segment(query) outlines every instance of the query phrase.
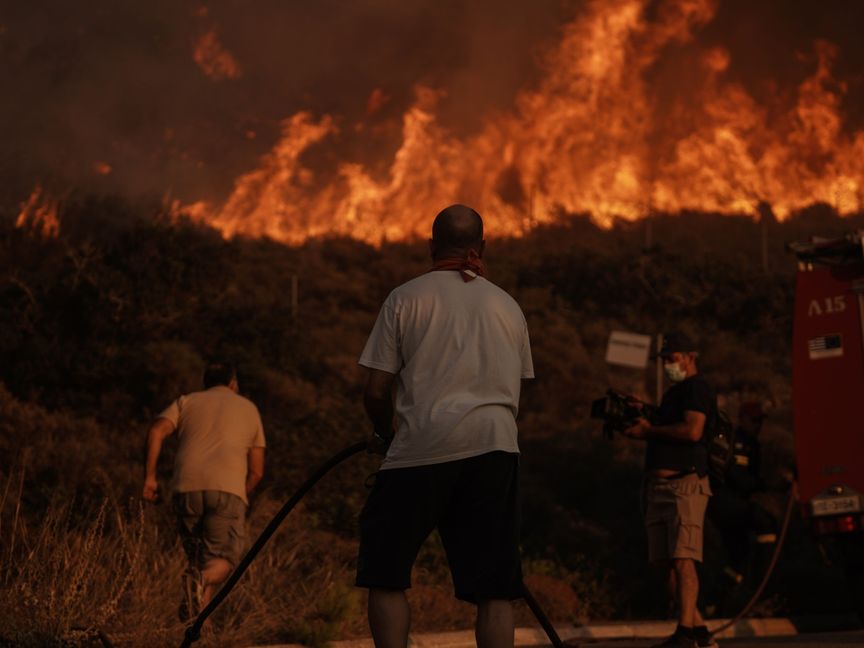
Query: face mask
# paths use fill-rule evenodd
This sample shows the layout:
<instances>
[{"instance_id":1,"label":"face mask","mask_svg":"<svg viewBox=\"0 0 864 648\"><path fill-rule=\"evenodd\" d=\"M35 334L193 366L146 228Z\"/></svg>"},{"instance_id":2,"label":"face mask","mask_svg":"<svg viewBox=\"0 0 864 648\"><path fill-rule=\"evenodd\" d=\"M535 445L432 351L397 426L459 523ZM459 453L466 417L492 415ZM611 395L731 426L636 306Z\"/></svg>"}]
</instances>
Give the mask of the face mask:
<instances>
[{"instance_id":1,"label":"face mask","mask_svg":"<svg viewBox=\"0 0 864 648\"><path fill-rule=\"evenodd\" d=\"M672 363L664 365L664 372L671 382L676 383L683 381L686 377L686 372L681 368L679 363Z\"/></svg>"}]
</instances>

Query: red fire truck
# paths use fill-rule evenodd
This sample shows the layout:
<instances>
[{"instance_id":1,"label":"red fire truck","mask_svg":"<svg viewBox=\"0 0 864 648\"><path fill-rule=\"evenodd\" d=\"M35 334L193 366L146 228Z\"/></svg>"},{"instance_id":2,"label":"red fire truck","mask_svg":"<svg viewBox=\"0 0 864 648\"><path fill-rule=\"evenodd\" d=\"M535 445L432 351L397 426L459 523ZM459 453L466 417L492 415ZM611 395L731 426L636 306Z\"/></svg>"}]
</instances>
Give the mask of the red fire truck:
<instances>
[{"instance_id":1,"label":"red fire truck","mask_svg":"<svg viewBox=\"0 0 864 648\"><path fill-rule=\"evenodd\" d=\"M797 257L799 265L796 284L793 346L793 406L796 459L800 500L803 515L818 534L856 536L856 545L864 528L864 230L836 239L818 239L788 246Z\"/></svg>"}]
</instances>

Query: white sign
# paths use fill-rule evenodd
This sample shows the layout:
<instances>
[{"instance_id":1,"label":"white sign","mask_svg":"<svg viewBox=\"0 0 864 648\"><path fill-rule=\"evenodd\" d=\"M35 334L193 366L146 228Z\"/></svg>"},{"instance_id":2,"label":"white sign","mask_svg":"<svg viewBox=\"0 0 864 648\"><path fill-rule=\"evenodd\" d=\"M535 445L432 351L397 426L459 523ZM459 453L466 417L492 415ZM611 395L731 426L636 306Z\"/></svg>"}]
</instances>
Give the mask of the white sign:
<instances>
[{"instance_id":1,"label":"white sign","mask_svg":"<svg viewBox=\"0 0 864 648\"><path fill-rule=\"evenodd\" d=\"M607 363L642 369L647 366L653 338L648 335L617 331L613 331L609 338L606 355Z\"/></svg>"}]
</instances>

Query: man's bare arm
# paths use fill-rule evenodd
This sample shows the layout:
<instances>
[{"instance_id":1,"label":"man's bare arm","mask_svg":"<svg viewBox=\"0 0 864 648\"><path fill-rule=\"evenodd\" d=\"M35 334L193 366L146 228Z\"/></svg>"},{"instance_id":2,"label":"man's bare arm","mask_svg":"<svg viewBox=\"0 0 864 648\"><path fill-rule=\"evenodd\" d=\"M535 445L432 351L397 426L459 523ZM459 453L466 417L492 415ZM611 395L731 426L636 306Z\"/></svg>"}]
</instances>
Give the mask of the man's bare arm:
<instances>
[{"instance_id":1,"label":"man's bare arm","mask_svg":"<svg viewBox=\"0 0 864 648\"><path fill-rule=\"evenodd\" d=\"M250 447L247 456L247 474L245 488L247 495L251 493L261 480L264 474L265 456L265 447Z\"/></svg>"},{"instance_id":2,"label":"man's bare arm","mask_svg":"<svg viewBox=\"0 0 864 648\"><path fill-rule=\"evenodd\" d=\"M171 435L175 428L174 423L165 418L159 418L151 424L148 433L145 466L145 478L142 495L145 500L155 502L158 498L157 464L164 439Z\"/></svg>"},{"instance_id":3,"label":"man's bare arm","mask_svg":"<svg viewBox=\"0 0 864 648\"><path fill-rule=\"evenodd\" d=\"M394 413L392 395L392 387L395 375L391 373L375 369L370 369L364 394L364 405L368 416L373 425L375 435L383 439L390 439L393 434L393 419Z\"/></svg>"}]
</instances>

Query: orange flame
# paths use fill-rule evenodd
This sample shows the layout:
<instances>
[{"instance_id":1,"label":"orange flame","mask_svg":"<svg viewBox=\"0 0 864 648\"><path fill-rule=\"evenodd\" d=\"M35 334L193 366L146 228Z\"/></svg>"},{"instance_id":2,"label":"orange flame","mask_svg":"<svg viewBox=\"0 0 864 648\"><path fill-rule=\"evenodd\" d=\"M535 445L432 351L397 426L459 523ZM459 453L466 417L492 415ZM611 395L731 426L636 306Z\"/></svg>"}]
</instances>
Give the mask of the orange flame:
<instances>
[{"instance_id":1,"label":"orange flame","mask_svg":"<svg viewBox=\"0 0 864 648\"><path fill-rule=\"evenodd\" d=\"M725 78L732 56L720 47L702 52L702 73L686 105L674 105L659 116L645 74L667 46L692 41L694 31L714 18L717 0L666 0L650 23L645 16L646 0L593 0L581 16L564 28L561 41L545 62L545 76L535 89L522 91L511 113L491 119L480 133L462 140L451 136L436 120L436 104L440 91L418 86L415 103L403 116L401 144L383 180L358 163L341 163L333 180L323 181L302 162L304 151L337 135L336 120L301 112L284 121L282 138L257 169L238 178L232 194L221 208L199 204L195 213L230 236L241 234L297 243L309 237L332 234L353 236L370 242L428 236L430 218L444 205L461 200L478 208L486 218L490 232L518 236L539 223L554 221L563 213L589 213L597 224L608 227L617 219L636 220L656 209L669 212L692 210L756 214L759 202L768 201L779 218L819 200L832 205L841 213L861 211L864 202L864 132L844 133L838 109L844 86L833 81L831 69L837 51L829 43L816 43L817 70L799 86L795 105L779 118L757 103L742 86Z\"/></svg>"},{"instance_id":2,"label":"orange flame","mask_svg":"<svg viewBox=\"0 0 864 648\"><path fill-rule=\"evenodd\" d=\"M16 228L25 229L31 233L48 238L55 238L59 235L60 226L58 217L59 201L46 194L38 185L22 205L15 224Z\"/></svg>"}]
</instances>

